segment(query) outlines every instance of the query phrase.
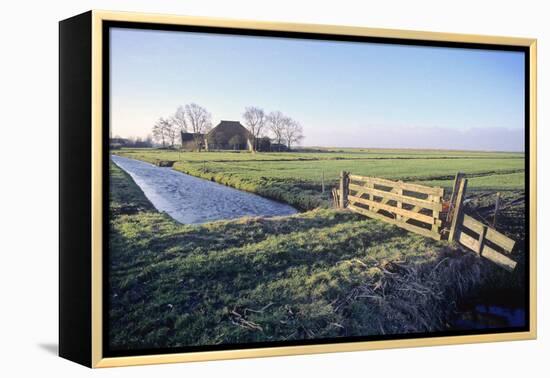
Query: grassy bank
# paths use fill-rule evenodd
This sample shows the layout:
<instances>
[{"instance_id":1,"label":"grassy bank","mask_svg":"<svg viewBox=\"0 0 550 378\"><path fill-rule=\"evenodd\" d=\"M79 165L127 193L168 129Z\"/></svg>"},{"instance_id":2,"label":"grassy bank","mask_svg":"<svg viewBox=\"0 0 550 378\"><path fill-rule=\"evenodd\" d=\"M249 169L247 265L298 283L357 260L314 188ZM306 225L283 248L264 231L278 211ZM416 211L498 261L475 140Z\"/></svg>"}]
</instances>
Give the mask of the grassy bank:
<instances>
[{"instance_id":1,"label":"grassy bank","mask_svg":"<svg viewBox=\"0 0 550 378\"><path fill-rule=\"evenodd\" d=\"M331 187L337 185L339 173L343 170L356 174L396 179L428 185L450 188L455 174L459 171L468 174L470 191L483 190L522 190L524 186L524 154L520 153L420 150L383 150L357 149L313 150L309 152L277 153L193 152L147 149L121 149L113 152L119 155L150 162L155 164L159 161L174 161L174 169L199 177L288 203L302 210L308 210L329 204ZM325 193L322 192L323 181L325 185Z\"/></svg>"},{"instance_id":2,"label":"grassy bank","mask_svg":"<svg viewBox=\"0 0 550 378\"><path fill-rule=\"evenodd\" d=\"M110 340L112 349L164 347L307 339L348 336L392 334L446 330L453 313L455 301L483 283L505 273L473 255L454 250L448 246L389 225L344 211L321 209L282 218L247 218L235 221L223 221L199 225L180 225L164 214L156 212L129 176L111 163L110 282Z\"/></svg>"}]
</instances>

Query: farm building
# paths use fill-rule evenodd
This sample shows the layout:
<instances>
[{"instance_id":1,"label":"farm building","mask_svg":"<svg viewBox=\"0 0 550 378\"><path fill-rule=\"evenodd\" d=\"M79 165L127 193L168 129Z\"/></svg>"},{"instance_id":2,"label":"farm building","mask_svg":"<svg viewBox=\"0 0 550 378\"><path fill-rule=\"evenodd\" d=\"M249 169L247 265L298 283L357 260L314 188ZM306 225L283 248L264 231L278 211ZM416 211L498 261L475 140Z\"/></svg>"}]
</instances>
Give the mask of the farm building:
<instances>
[{"instance_id":1,"label":"farm building","mask_svg":"<svg viewBox=\"0 0 550 378\"><path fill-rule=\"evenodd\" d=\"M206 134L197 134L182 132L181 135L182 148L187 149L197 149L197 147L203 148L207 150L251 150L252 148L253 138L249 131L238 121L230 121L222 120L219 124ZM200 146L196 145L200 142Z\"/></svg>"},{"instance_id":2,"label":"farm building","mask_svg":"<svg viewBox=\"0 0 550 378\"><path fill-rule=\"evenodd\" d=\"M253 137L249 131L238 121L227 121L223 120L206 135L206 150L248 150L252 149Z\"/></svg>"},{"instance_id":3,"label":"farm building","mask_svg":"<svg viewBox=\"0 0 550 378\"><path fill-rule=\"evenodd\" d=\"M181 144L183 149L189 150L193 150L202 149L205 147L204 140L204 134L183 132L182 130L181 135Z\"/></svg>"}]
</instances>

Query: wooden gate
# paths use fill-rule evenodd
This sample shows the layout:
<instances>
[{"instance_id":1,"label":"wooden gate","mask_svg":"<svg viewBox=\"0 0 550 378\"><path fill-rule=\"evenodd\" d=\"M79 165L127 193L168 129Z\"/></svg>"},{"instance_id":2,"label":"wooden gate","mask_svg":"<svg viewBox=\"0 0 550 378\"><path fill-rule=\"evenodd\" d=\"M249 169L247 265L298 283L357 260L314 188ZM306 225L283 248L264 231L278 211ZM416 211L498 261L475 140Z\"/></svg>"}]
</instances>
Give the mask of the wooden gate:
<instances>
[{"instance_id":1,"label":"wooden gate","mask_svg":"<svg viewBox=\"0 0 550 378\"><path fill-rule=\"evenodd\" d=\"M344 173L344 180L348 182L343 191L343 197L347 202L347 207L351 210L369 217L382 220L418 234L438 240L441 239L440 230L442 222L439 218L442 207L443 188L431 187L379 178L354 175Z\"/></svg>"},{"instance_id":2,"label":"wooden gate","mask_svg":"<svg viewBox=\"0 0 550 378\"><path fill-rule=\"evenodd\" d=\"M515 245L515 241L464 213L463 206L468 181L463 173L457 173L451 197L447 203L443 201L444 189L439 187L432 187L379 178L354 175L341 171L339 189L333 189L334 204L341 208L347 208L357 213L392 224L418 234L438 240L456 241L466 248L493 262L506 270L513 271L517 263L509 257Z\"/></svg>"}]
</instances>

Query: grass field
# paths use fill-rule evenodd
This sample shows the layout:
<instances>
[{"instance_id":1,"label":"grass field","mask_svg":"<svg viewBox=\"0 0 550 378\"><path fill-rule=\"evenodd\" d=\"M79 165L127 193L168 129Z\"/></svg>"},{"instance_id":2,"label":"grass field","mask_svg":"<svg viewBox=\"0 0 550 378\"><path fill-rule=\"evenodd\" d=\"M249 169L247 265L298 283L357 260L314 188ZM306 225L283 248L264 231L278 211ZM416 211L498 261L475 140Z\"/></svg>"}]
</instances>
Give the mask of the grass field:
<instances>
[{"instance_id":1,"label":"grass field","mask_svg":"<svg viewBox=\"0 0 550 378\"><path fill-rule=\"evenodd\" d=\"M353 150L322 152L258 154L224 152L196 153L156 150L123 150L113 152L124 156L156 163L160 160L176 161L174 169L287 202L303 209L316 209L292 216L279 218L247 218L196 225L182 225L154 209L140 189L127 174L111 163L110 282L110 342L114 350L253 342L297 340L449 330L458 303L482 289L493 295L492 288L508 293L521 287L524 278L522 265L524 229L523 154L470 152L390 150ZM335 184L340 169L359 174L401 179L447 187L456 171L467 172L472 195L468 210L479 219L490 216L494 190L503 191L503 201L511 206L501 213L499 229L519 241L515 256L521 263L513 276L473 254L460 251L457 246L421 237L393 226L345 211L330 209L328 193L322 194L320 177L324 172L327 188Z\"/></svg>"},{"instance_id":2,"label":"grass field","mask_svg":"<svg viewBox=\"0 0 550 378\"><path fill-rule=\"evenodd\" d=\"M151 149L121 149L112 152L120 155L153 163L160 161L175 161L174 169L197 176L288 203L303 210L307 210L329 204L329 190L321 192L323 179L327 189L336 185L340 170L348 171L358 175L375 176L450 188L455 174L459 171L466 173L469 180L468 190L524 190L525 158L523 153L421 150L341 149L313 149L308 152L285 153L211 152L186 152Z\"/></svg>"},{"instance_id":3,"label":"grass field","mask_svg":"<svg viewBox=\"0 0 550 378\"><path fill-rule=\"evenodd\" d=\"M110 172L110 288L110 343L113 350L271 341L296 340L436 331L447 330L456 301L488 279L505 273L472 254L460 252L444 243L421 237L393 226L344 211L320 209L282 218L246 218L235 221L222 221L198 225L182 225L155 210L138 187L127 174L111 163Z\"/></svg>"}]
</instances>

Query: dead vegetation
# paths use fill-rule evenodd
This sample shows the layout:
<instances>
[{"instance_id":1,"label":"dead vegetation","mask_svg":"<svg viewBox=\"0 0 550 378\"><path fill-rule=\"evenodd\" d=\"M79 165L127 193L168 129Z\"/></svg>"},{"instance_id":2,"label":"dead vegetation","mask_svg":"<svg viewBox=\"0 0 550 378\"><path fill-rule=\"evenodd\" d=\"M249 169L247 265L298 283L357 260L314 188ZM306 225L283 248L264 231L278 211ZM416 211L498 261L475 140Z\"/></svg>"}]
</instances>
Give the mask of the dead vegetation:
<instances>
[{"instance_id":1,"label":"dead vegetation","mask_svg":"<svg viewBox=\"0 0 550 378\"><path fill-rule=\"evenodd\" d=\"M432 263L416 265L400 260L386 261L371 269L378 270L377 279L363 284L354 288L346 295L333 303L334 312L346 313L351 305L359 301L375 307L384 321L379 322L378 327L381 334L396 334L441 331L448 328L454 312L454 305L459 299L471 294L474 289L483 282L485 274L494 269L477 257L471 254L466 254L454 249L448 248L442 250L441 257Z\"/></svg>"}]
</instances>

